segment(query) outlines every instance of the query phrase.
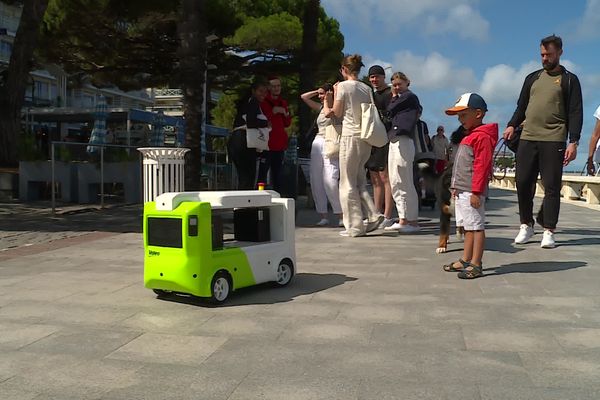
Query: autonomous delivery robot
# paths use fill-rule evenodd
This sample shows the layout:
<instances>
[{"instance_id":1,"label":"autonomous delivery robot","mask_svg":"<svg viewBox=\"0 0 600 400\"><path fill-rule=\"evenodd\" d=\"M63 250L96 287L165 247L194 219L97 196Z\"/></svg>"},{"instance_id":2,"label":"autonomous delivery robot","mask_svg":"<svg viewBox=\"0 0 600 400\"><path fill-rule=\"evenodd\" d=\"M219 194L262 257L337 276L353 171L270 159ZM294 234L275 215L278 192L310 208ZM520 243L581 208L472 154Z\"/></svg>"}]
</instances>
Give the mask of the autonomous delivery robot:
<instances>
[{"instance_id":1,"label":"autonomous delivery robot","mask_svg":"<svg viewBox=\"0 0 600 400\"><path fill-rule=\"evenodd\" d=\"M155 201L145 203L143 220L144 256L144 285L160 296L168 293L190 295L210 299L216 303L224 303L234 290L271 281L280 286L285 286L291 281L295 273L295 205L293 199L281 198L277 192L266 190L244 191L213 191L166 193L158 196Z\"/></svg>"}]
</instances>

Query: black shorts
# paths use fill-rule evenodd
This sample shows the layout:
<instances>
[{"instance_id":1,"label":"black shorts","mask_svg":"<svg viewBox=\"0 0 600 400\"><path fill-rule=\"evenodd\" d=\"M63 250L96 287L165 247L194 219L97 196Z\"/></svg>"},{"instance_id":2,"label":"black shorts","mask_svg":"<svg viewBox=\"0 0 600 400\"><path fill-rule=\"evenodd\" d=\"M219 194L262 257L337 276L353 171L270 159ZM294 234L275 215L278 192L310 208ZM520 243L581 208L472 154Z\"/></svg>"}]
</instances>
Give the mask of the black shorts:
<instances>
[{"instance_id":1,"label":"black shorts","mask_svg":"<svg viewBox=\"0 0 600 400\"><path fill-rule=\"evenodd\" d=\"M376 172L383 171L387 168L388 164L388 158L389 144L384 145L386 146L380 147L373 147L371 151L371 155L365 165L368 170Z\"/></svg>"}]
</instances>

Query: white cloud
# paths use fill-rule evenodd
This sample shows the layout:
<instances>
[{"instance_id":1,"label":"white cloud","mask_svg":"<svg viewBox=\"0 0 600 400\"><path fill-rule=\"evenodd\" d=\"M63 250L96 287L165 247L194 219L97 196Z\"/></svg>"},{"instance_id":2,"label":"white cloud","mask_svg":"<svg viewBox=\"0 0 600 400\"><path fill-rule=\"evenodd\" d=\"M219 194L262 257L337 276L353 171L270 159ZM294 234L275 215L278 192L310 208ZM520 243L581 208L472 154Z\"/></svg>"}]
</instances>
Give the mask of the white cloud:
<instances>
[{"instance_id":1,"label":"white cloud","mask_svg":"<svg viewBox=\"0 0 600 400\"><path fill-rule=\"evenodd\" d=\"M487 68L482 79L479 92L489 103L493 102L514 101L518 98L525 77L530 73L541 67L540 62L530 61L517 69L511 66L504 64L500 64Z\"/></svg>"},{"instance_id":2,"label":"white cloud","mask_svg":"<svg viewBox=\"0 0 600 400\"><path fill-rule=\"evenodd\" d=\"M424 33L438 35L450 33L455 33L464 39L486 40L489 35L489 22L476 10L470 5L475 0L422 0L418 1L410 0L323 0L323 5L330 15L338 19L343 23L352 24L371 30L383 30L393 34L407 29L411 30L418 29Z\"/></svg>"},{"instance_id":3,"label":"white cloud","mask_svg":"<svg viewBox=\"0 0 600 400\"><path fill-rule=\"evenodd\" d=\"M485 19L476 11L468 5L464 4L460 4L450 10L446 16L440 16L432 15L427 18L426 28L426 32L430 34L443 34L448 33L457 35L463 39L474 39L480 41L488 40L490 23Z\"/></svg>"},{"instance_id":4,"label":"white cloud","mask_svg":"<svg viewBox=\"0 0 600 400\"><path fill-rule=\"evenodd\" d=\"M587 0L586 7L583 16L574 24L576 25L574 36L579 39L594 39L600 37L600 0Z\"/></svg>"},{"instance_id":5,"label":"white cloud","mask_svg":"<svg viewBox=\"0 0 600 400\"><path fill-rule=\"evenodd\" d=\"M365 75L371 65L381 65L386 71L386 77L388 82L393 72L401 71L407 75L411 81L411 89L423 91L449 90L453 95L468 91L472 91L478 87L477 81L473 69L457 66L454 60L449 59L438 53L434 52L424 56L415 54L409 51L401 51L393 55L391 61L375 58L369 55L364 56L363 61L366 66L363 71Z\"/></svg>"},{"instance_id":6,"label":"white cloud","mask_svg":"<svg viewBox=\"0 0 600 400\"><path fill-rule=\"evenodd\" d=\"M476 78L472 69L456 66L454 61L436 52L431 53L426 56L416 55L409 51L403 51L395 54L392 63L395 71L401 71L405 73L411 81L412 86L421 90L430 90L449 89L455 91L456 93L473 89L476 84Z\"/></svg>"}]
</instances>

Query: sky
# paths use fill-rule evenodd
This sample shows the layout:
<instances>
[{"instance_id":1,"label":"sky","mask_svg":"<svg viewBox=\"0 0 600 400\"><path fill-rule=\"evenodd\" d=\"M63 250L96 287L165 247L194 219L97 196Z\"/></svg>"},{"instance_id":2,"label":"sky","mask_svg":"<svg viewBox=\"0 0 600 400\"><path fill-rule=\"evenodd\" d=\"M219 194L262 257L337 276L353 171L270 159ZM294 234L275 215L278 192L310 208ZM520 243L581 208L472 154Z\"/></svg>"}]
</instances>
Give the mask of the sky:
<instances>
[{"instance_id":1,"label":"sky","mask_svg":"<svg viewBox=\"0 0 600 400\"><path fill-rule=\"evenodd\" d=\"M589 139L595 123L593 115L600 102L600 0L576 0L569 2L562 0L503 0L322 0L322 4L328 15L337 19L345 39L344 54L362 54L365 67L360 73L365 75L372 64L385 66L388 79L394 71L403 71L411 81L410 89L419 97L424 108L423 117L432 133L438 125L445 125L447 134L459 126L456 117L445 116L444 110L452 105L463 92L476 92L483 96L489 109L484 122L499 122L501 133L514 111L525 76L541 67L539 40L553 33L563 38L563 55L560 63L579 77L582 86L584 110L584 123L577 159L569 169L582 168L587 158Z\"/></svg>"}]
</instances>

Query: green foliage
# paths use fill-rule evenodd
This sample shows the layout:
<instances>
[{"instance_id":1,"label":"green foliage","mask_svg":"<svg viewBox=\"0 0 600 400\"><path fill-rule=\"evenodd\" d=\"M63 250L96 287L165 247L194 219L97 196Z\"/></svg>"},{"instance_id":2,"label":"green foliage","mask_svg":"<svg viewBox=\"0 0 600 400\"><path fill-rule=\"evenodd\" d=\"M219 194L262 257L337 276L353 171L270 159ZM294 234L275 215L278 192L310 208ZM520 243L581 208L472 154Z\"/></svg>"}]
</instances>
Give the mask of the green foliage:
<instances>
[{"instance_id":1,"label":"green foliage","mask_svg":"<svg viewBox=\"0 0 600 400\"><path fill-rule=\"evenodd\" d=\"M122 148L105 148L104 159L105 157L105 162L124 162L135 161L139 159L139 156L137 152Z\"/></svg>"},{"instance_id":2,"label":"green foliage","mask_svg":"<svg viewBox=\"0 0 600 400\"><path fill-rule=\"evenodd\" d=\"M38 146L34 133L29 133L24 131L19 135L18 146L18 159L24 161L31 161L46 160L46 157Z\"/></svg>"},{"instance_id":3,"label":"green foliage","mask_svg":"<svg viewBox=\"0 0 600 400\"><path fill-rule=\"evenodd\" d=\"M164 85L177 87L179 83L177 45L178 10L181 0L166 2L162 0L50 0L42 28L43 42L38 51L39 61L61 65L71 76L70 83L76 86L86 83L86 79L99 86L115 84L125 90ZM298 58L302 37L302 22L305 1L301 0L207 0L207 31L223 39L208 45L208 63L217 65L217 70L211 73L211 88L229 90L231 83L247 80L257 74L293 74L298 72ZM314 67L319 82L333 79L338 68L344 42L336 20L328 17L321 8L317 50L318 57Z\"/></svg>"},{"instance_id":4,"label":"green foliage","mask_svg":"<svg viewBox=\"0 0 600 400\"><path fill-rule=\"evenodd\" d=\"M115 84L125 90L157 85L158 83L167 82L172 75L175 62L174 55L177 47L176 32L177 28L176 9L174 3L151 0L145 2L137 1L119 2L112 0L51 0L45 16L42 29L43 39L37 54L42 61L59 64L69 73L75 76L71 83L79 84L84 83L76 79L83 75L91 77L91 82L101 87Z\"/></svg>"},{"instance_id":5,"label":"green foliage","mask_svg":"<svg viewBox=\"0 0 600 400\"><path fill-rule=\"evenodd\" d=\"M510 156L511 157L500 157L500 156L495 159L495 166L502 168L513 168L515 165L515 161L514 157Z\"/></svg>"},{"instance_id":6,"label":"green foliage","mask_svg":"<svg viewBox=\"0 0 600 400\"><path fill-rule=\"evenodd\" d=\"M298 17L293 16L286 12L261 17L251 17L247 18L244 24L237 29L234 35L230 38L225 39L224 43L241 50L244 49L265 53L269 52L276 53L290 53L296 51L300 47L302 39L302 25Z\"/></svg>"},{"instance_id":7,"label":"green foliage","mask_svg":"<svg viewBox=\"0 0 600 400\"><path fill-rule=\"evenodd\" d=\"M73 160L73 155L69 147L70 146L62 145L55 145L55 158L57 161L70 162Z\"/></svg>"},{"instance_id":8,"label":"green foliage","mask_svg":"<svg viewBox=\"0 0 600 400\"><path fill-rule=\"evenodd\" d=\"M236 113L236 102L238 101L240 94L238 93L228 93L221 96L212 111L212 118L211 120L214 125L227 128L232 131L233 125Z\"/></svg>"}]
</instances>

